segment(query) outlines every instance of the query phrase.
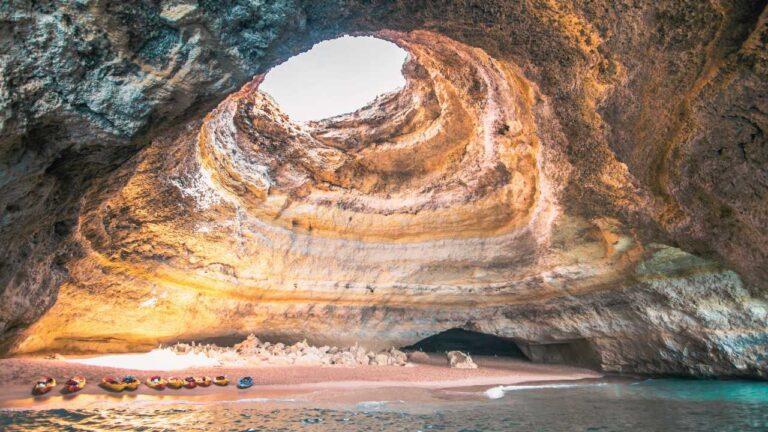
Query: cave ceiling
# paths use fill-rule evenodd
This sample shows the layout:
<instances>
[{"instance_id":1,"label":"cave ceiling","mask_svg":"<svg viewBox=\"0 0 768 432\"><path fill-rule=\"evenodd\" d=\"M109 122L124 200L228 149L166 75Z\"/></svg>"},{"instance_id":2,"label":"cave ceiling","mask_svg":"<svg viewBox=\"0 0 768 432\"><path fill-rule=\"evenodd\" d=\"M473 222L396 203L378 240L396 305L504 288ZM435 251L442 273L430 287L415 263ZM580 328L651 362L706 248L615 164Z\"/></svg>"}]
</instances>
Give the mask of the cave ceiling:
<instances>
[{"instance_id":1,"label":"cave ceiling","mask_svg":"<svg viewBox=\"0 0 768 432\"><path fill-rule=\"evenodd\" d=\"M298 2L22 2L0 8L4 44L0 49L0 211L0 333L6 353L132 351L174 341L253 333L266 337L381 348L407 345L455 327L511 338L531 354L534 346L577 346L606 371L707 375L764 375L768 340L768 148L765 133L768 117L768 18L764 2L669 1ZM371 35L396 43L410 54L403 68L407 85L353 113L308 123L294 123L258 87L268 69L317 42L344 34Z\"/></svg>"}]
</instances>

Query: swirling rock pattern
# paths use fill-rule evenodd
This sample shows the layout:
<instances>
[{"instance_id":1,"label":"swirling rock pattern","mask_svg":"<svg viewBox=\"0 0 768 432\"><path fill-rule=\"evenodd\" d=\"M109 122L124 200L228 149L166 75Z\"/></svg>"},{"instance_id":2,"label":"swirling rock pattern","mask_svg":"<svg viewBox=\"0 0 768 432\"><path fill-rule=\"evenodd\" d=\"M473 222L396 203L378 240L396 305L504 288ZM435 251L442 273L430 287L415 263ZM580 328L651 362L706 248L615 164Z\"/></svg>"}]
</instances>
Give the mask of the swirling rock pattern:
<instances>
[{"instance_id":1,"label":"swirling rock pattern","mask_svg":"<svg viewBox=\"0 0 768 432\"><path fill-rule=\"evenodd\" d=\"M506 233L534 223L535 216L543 212L536 203L539 192L537 162L538 141L530 112L532 94L524 79L504 64L495 61L481 51L432 35L419 33L408 39L393 36L415 56L408 65L410 85L400 93L383 96L364 111L304 127L291 123L266 96L248 87L227 100L208 116L200 131L199 150L205 176L249 214L274 225L314 237L342 237L360 241L407 242L420 239L457 238ZM516 88L517 80L525 87Z\"/></svg>"},{"instance_id":2,"label":"swirling rock pattern","mask_svg":"<svg viewBox=\"0 0 768 432\"><path fill-rule=\"evenodd\" d=\"M0 320L11 351L125 351L183 339L247 334L341 345L358 342L372 349L408 344L454 326L511 338L534 360L586 364L612 371L706 375L765 375L768 332L765 154L766 18L761 4L708 2L514 3L490 1L477 5L457 1L436 9L430 2L348 4L275 2L267 6L166 4L124 9L95 2L73 19L74 5L26 11L31 23L17 25L19 35L57 28L25 43L33 53L55 53L61 38L90 35L80 48L103 55L88 65L84 54L58 54L75 62L57 72L63 79L41 82L49 57L9 54L31 74L12 73L15 102L3 124L3 215L1 238L6 240ZM235 92L253 73L314 41L347 30L363 31L398 43L409 52L406 89L382 96L356 113L307 124L294 124L258 89L260 75ZM117 16L129 27L99 34L94 24ZM86 81L67 81L85 69ZM243 24L228 27L226 16ZM40 94L61 98L32 100Z\"/></svg>"}]
</instances>

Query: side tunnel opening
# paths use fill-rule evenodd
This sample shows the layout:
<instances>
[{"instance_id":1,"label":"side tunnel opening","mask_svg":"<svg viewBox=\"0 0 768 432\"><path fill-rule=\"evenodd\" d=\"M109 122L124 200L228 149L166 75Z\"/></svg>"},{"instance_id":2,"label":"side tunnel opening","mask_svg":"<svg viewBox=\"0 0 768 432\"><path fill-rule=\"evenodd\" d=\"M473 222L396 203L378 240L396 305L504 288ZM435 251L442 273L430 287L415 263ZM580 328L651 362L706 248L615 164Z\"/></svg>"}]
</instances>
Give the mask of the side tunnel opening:
<instances>
[{"instance_id":1,"label":"side tunnel opening","mask_svg":"<svg viewBox=\"0 0 768 432\"><path fill-rule=\"evenodd\" d=\"M406 351L423 351L429 353L442 353L455 350L464 352L474 356L494 356L505 357L523 360L528 360L527 356L518 346L514 340L487 334L457 328L453 328L426 338L412 345L401 348Z\"/></svg>"},{"instance_id":2,"label":"side tunnel opening","mask_svg":"<svg viewBox=\"0 0 768 432\"><path fill-rule=\"evenodd\" d=\"M571 340L544 343L536 342L529 342L517 341L517 345L522 352L532 361L536 363L555 364L561 364L582 367L599 370L601 367L600 355L595 349L592 343L587 339L580 338Z\"/></svg>"}]
</instances>

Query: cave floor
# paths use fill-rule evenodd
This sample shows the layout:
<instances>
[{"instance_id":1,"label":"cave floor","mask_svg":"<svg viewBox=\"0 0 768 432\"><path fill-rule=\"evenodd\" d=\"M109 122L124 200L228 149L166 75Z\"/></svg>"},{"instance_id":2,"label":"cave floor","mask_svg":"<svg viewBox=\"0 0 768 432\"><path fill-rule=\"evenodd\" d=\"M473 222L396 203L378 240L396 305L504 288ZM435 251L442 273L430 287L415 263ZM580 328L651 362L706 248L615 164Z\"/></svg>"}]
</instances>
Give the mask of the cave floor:
<instances>
[{"instance_id":1,"label":"cave floor","mask_svg":"<svg viewBox=\"0 0 768 432\"><path fill-rule=\"evenodd\" d=\"M479 369L450 369L443 359L433 355L429 360L401 367L393 366L278 366L194 368L172 371L144 371L86 365L57 360L23 357L0 359L0 381L4 383L0 396L0 408L43 409L83 407L161 400L165 403L265 401L315 407L332 407L374 400L395 400L403 403L416 402L441 402L485 398L484 391L491 387L502 385L601 379L602 375L592 370L556 365L543 365L502 357L474 357ZM97 386L101 378L109 375L136 375L143 380L150 376L227 375L232 382L245 375L253 376L255 386L241 391L231 383L226 387L216 387L155 391L143 385L133 392L110 393ZM33 383L41 375L53 376L60 384L48 394L40 397L32 397L30 391ZM62 395L62 382L74 375L84 375L88 381L86 388L75 395Z\"/></svg>"}]
</instances>

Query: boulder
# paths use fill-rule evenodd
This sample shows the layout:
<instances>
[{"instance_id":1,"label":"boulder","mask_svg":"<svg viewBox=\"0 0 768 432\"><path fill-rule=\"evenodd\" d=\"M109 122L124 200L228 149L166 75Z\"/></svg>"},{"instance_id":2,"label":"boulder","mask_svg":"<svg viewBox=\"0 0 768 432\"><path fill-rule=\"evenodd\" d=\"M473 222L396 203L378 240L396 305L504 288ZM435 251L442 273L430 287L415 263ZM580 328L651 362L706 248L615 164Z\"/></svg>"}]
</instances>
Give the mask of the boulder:
<instances>
[{"instance_id":1,"label":"boulder","mask_svg":"<svg viewBox=\"0 0 768 432\"><path fill-rule=\"evenodd\" d=\"M404 366L408 360L407 355L403 352L393 347L390 349L389 354L390 360L389 364L396 366Z\"/></svg>"},{"instance_id":2,"label":"boulder","mask_svg":"<svg viewBox=\"0 0 768 432\"><path fill-rule=\"evenodd\" d=\"M416 363L420 363L427 362L430 358L428 354L422 351L413 351L415 352L408 353L408 361Z\"/></svg>"},{"instance_id":3,"label":"boulder","mask_svg":"<svg viewBox=\"0 0 768 432\"><path fill-rule=\"evenodd\" d=\"M447 354L448 363L451 368L466 369L476 369L479 367L474 362L469 354L458 351L448 351Z\"/></svg>"},{"instance_id":4,"label":"boulder","mask_svg":"<svg viewBox=\"0 0 768 432\"><path fill-rule=\"evenodd\" d=\"M369 364L369 359L367 351L363 348L355 344L349 351L354 357L357 364L365 365Z\"/></svg>"},{"instance_id":5,"label":"boulder","mask_svg":"<svg viewBox=\"0 0 768 432\"><path fill-rule=\"evenodd\" d=\"M234 349L239 353L243 355L249 355L257 353L260 349L261 341L253 334L249 334L246 339L239 343L234 345Z\"/></svg>"},{"instance_id":6,"label":"boulder","mask_svg":"<svg viewBox=\"0 0 768 432\"><path fill-rule=\"evenodd\" d=\"M354 355L348 351L344 351L334 355L332 359L332 364L339 365L353 366L358 364L356 359Z\"/></svg>"}]
</instances>

